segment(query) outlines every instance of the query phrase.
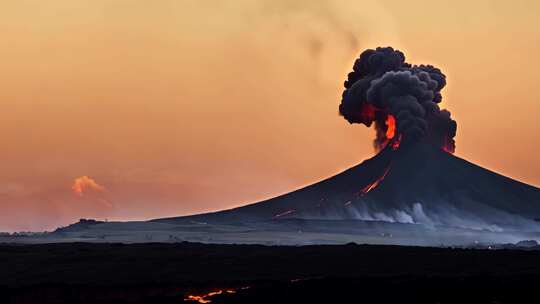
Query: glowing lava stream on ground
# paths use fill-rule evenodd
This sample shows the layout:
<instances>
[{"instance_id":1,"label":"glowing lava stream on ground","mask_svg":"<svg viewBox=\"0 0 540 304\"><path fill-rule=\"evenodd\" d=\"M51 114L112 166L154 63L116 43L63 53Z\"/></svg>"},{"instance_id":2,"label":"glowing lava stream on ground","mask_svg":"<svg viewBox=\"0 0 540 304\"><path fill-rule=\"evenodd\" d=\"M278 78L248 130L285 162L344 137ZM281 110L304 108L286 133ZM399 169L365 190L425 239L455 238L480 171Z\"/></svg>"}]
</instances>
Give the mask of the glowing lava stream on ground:
<instances>
[{"instance_id":1,"label":"glowing lava stream on ground","mask_svg":"<svg viewBox=\"0 0 540 304\"><path fill-rule=\"evenodd\" d=\"M224 290L219 290L207 293L208 294L198 295L190 295L185 299L183 300L188 301L195 301L199 303L208 303L212 302L209 298L214 297L212 296L219 295L225 293L232 294L236 293L236 290L232 289L228 289Z\"/></svg>"},{"instance_id":2,"label":"glowing lava stream on ground","mask_svg":"<svg viewBox=\"0 0 540 304\"><path fill-rule=\"evenodd\" d=\"M212 301L210 298L217 295L228 294L234 294L236 293L238 289L234 289L230 288L232 289L223 289L210 292L205 294L197 295L189 295L183 300L186 301L191 301L201 303L211 303ZM249 288L249 286L245 286L247 287L238 288L243 290Z\"/></svg>"}]
</instances>

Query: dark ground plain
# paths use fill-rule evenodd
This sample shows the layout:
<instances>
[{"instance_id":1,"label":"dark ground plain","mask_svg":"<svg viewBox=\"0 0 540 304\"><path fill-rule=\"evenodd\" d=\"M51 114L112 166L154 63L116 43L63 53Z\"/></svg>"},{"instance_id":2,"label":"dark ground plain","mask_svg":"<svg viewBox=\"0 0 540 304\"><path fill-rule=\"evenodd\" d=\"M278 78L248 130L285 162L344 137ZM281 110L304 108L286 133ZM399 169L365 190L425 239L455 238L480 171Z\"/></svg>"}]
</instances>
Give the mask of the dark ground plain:
<instances>
[{"instance_id":1,"label":"dark ground plain","mask_svg":"<svg viewBox=\"0 0 540 304\"><path fill-rule=\"evenodd\" d=\"M193 243L161 244L112 244L63 243L38 245L0 245L0 303L238 303L477 303L539 303L540 263L540 251L457 249L391 246L349 245L304 246L300 247L245 245L213 245ZM209 292L218 292L213 296L203 296Z\"/></svg>"}]
</instances>

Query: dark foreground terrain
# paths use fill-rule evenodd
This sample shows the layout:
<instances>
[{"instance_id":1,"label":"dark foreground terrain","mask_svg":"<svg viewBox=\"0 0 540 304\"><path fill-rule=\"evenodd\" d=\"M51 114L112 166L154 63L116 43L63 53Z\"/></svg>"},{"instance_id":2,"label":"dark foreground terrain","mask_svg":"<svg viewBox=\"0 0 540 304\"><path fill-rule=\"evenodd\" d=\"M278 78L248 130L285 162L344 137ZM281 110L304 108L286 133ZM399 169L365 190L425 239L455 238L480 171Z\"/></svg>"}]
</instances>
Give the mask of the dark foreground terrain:
<instances>
[{"instance_id":1,"label":"dark foreground terrain","mask_svg":"<svg viewBox=\"0 0 540 304\"><path fill-rule=\"evenodd\" d=\"M211 245L192 243L164 244L110 244L64 243L39 245L0 245L0 303L526 303L537 303L539 296L537 292L540 281L540 251L455 249L388 246L346 245L293 247L249 245Z\"/></svg>"}]
</instances>

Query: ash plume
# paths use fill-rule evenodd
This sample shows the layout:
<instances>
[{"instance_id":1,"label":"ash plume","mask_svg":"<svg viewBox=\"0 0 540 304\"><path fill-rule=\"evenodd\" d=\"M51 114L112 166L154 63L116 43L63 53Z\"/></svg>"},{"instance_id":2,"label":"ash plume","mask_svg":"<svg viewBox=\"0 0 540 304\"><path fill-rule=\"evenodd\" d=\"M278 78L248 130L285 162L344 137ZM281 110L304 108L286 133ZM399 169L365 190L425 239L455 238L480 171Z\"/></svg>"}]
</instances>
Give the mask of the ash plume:
<instances>
[{"instance_id":1,"label":"ash plume","mask_svg":"<svg viewBox=\"0 0 540 304\"><path fill-rule=\"evenodd\" d=\"M378 151L390 144L396 149L402 144L419 141L427 141L452 154L455 149L454 139L458 125L452 120L449 111L440 109L438 105L442 100L441 90L446 86L446 78L439 68L429 65L412 65L406 62L403 53L390 47L379 47L374 50L370 49L363 52L355 62L353 68L344 84L345 88L339 108L339 113L350 123L359 123L368 126L374 124L376 132L374 147Z\"/></svg>"}]
</instances>

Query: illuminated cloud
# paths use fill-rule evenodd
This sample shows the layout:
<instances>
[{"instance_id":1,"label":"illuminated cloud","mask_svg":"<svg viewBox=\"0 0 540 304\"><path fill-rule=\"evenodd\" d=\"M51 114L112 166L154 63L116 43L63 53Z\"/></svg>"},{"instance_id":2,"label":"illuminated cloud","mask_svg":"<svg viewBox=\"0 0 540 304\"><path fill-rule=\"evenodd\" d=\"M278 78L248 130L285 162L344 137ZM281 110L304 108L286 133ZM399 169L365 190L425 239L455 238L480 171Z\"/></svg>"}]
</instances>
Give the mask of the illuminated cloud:
<instances>
[{"instance_id":1,"label":"illuminated cloud","mask_svg":"<svg viewBox=\"0 0 540 304\"><path fill-rule=\"evenodd\" d=\"M89 193L89 192L100 193L105 191L105 187L101 185L100 185L93 179L87 176L82 176L75 179L72 188L73 192L78 196L82 197Z\"/></svg>"}]
</instances>

